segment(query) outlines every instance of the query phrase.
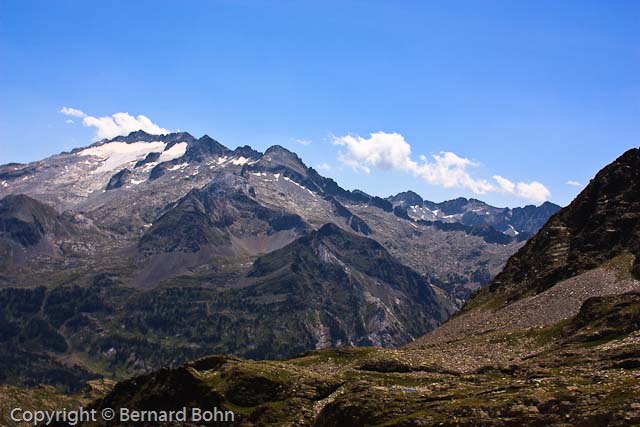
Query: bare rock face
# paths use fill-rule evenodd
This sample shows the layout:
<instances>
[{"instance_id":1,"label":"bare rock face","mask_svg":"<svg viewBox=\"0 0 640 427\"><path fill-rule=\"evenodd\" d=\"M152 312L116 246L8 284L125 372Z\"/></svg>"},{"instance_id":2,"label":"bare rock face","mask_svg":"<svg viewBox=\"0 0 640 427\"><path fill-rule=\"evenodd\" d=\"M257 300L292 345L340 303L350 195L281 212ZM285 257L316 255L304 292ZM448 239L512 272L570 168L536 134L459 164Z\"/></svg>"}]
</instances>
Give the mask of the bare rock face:
<instances>
[{"instance_id":1,"label":"bare rock face","mask_svg":"<svg viewBox=\"0 0 640 427\"><path fill-rule=\"evenodd\" d=\"M9 239L24 246L36 246L47 234L61 236L73 232L73 226L65 222L61 216L51 207L25 195L12 195L0 200L0 232Z\"/></svg>"},{"instance_id":2,"label":"bare rock face","mask_svg":"<svg viewBox=\"0 0 640 427\"><path fill-rule=\"evenodd\" d=\"M632 149L601 170L571 204L552 217L548 223L513 257L509 260L505 268L490 285L476 296L476 302L481 303L497 296L508 301L514 301L526 295L539 293L552 286L559 281L592 269L625 252L633 254L636 258L633 268L634 273L638 270L637 261L640 249L640 149Z\"/></svg>"},{"instance_id":3,"label":"bare rock face","mask_svg":"<svg viewBox=\"0 0 640 427\"><path fill-rule=\"evenodd\" d=\"M113 175L107 184L105 190L107 191L119 188L128 183L130 179L131 175L131 171L125 168L119 172ZM156 153L150 153L151 155Z\"/></svg>"}]
</instances>

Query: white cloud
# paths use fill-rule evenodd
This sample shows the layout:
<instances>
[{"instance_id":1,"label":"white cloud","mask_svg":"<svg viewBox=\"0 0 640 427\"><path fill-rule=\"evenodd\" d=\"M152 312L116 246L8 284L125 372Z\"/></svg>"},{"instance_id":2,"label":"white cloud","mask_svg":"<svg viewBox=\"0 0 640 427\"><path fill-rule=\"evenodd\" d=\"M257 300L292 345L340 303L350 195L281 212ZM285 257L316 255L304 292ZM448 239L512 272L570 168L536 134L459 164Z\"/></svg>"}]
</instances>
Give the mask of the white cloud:
<instances>
[{"instance_id":1,"label":"white cloud","mask_svg":"<svg viewBox=\"0 0 640 427\"><path fill-rule=\"evenodd\" d=\"M324 163L324 162L317 165L317 169L323 171L329 171L333 169L333 167L327 163Z\"/></svg>"},{"instance_id":2,"label":"white cloud","mask_svg":"<svg viewBox=\"0 0 640 427\"><path fill-rule=\"evenodd\" d=\"M69 124L73 124L75 122L71 119L67 119L66 118L65 123Z\"/></svg>"},{"instance_id":3,"label":"white cloud","mask_svg":"<svg viewBox=\"0 0 640 427\"><path fill-rule=\"evenodd\" d=\"M312 141L308 139L296 139L295 142L299 144L304 146L308 146L308 145L312 144Z\"/></svg>"},{"instance_id":4,"label":"white cloud","mask_svg":"<svg viewBox=\"0 0 640 427\"><path fill-rule=\"evenodd\" d=\"M528 182L521 182L515 183L499 175L494 175L493 178L498 184L500 191L518 196L519 197L535 202L540 203L549 199L550 195L550 191L542 184L536 181Z\"/></svg>"},{"instance_id":5,"label":"white cloud","mask_svg":"<svg viewBox=\"0 0 640 427\"><path fill-rule=\"evenodd\" d=\"M74 108L62 107L60 111L60 113L64 114L68 116L83 118L87 116L83 111Z\"/></svg>"},{"instance_id":6,"label":"white cloud","mask_svg":"<svg viewBox=\"0 0 640 427\"><path fill-rule=\"evenodd\" d=\"M370 173L372 167L382 170L399 169L407 171L413 166L409 165L413 163L410 158L411 148L402 135L397 133L391 133L378 132L370 134L370 138L350 135L334 138L333 144L346 147L346 151L341 151L339 155L339 160L355 169Z\"/></svg>"},{"instance_id":7,"label":"white cloud","mask_svg":"<svg viewBox=\"0 0 640 427\"><path fill-rule=\"evenodd\" d=\"M346 151L340 151L338 160L354 169L370 173L372 168L383 170L400 170L420 177L431 184L440 185L447 188L456 187L468 188L475 193L481 194L491 190L493 186L484 180L473 178L467 170L468 167L477 165L470 160L461 157L451 152L442 152L433 156L434 161L429 161L422 155L421 164L411 159L411 146L400 133L394 133L377 132L370 134L369 138L349 135L333 139L334 144L345 147Z\"/></svg>"},{"instance_id":8,"label":"white cloud","mask_svg":"<svg viewBox=\"0 0 640 427\"><path fill-rule=\"evenodd\" d=\"M521 197L532 201L538 203L542 203L550 198L550 191L541 182L533 181L529 183L519 182L516 187L517 192L516 194Z\"/></svg>"},{"instance_id":9,"label":"white cloud","mask_svg":"<svg viewBox=\"0 0 640 427\"><path fill-rule=\"evenodd\" d=\"M98 117L90 116L77 109L64 107L59 111L68 116L81 117L84 126L96 128L96 140L107 138L108 139L121 135L127 135L131 132L141 130L151 134L165 134L170 133L170 130L161 127L154 123L147 117L143 115L133 116L125 112L116 113L110 116Z\"/></svg>"},{"instance_id":10,"label":"white cloud","mask_svg":"<svg viewBox=\"0 0 640 427\"><path fill-rule=\"evenodd\" d=\"M493 177L497 182L500 188L505 191L509 193L513 193L516 187L515 183L503 177L498 175L494 175Z\"/></svg>"},{"instance_id":11,"label":"white cloud","mask_svg":"<svg viewBox=\"0 0 640 427\"><path fill-rule=\"evenodd\" d=\"M583 185L579 182L574 180L570 180L566 182L566 185L577 187L581 187Z\"/></svg>"},{"instance_id":12,"label":"white cloud","mask_svg":"<svg viewBox=\"0 0 640 427\"><path fill-rule=\"evenodd\" d=\"M410 172L422 178L429 183L435 185L440 185L446 188L458 187L459 188L466 188L477 194L484 194L491 191L494 191L495 187L485 180L472 177L467 168L478 166L478 164L466 158L461 157L452 152L443 152L432 156L435 162L424 162L410 167Z\"/></svg>"},{"instance_id":13,"label":"white cloud","mask_svg":"<svg viewBox=\"0 0 640 427\"><path fill-rule=\"evenodd\" d=\"M502 192L512 194L536 202L542 202L549 198L551 192L542 184L535 181L529 183L523 182L516 183L499 175L493 175L497 185L484 179L473 176L471 170L477 163L467 158L462 157L452 152L441 152L432 156L432 161L422 154L417 162L411 158L411 146L400 133L394 133L376 132L371 134L366 138L355 135L348 135L334 138L332 143L344 148L339 152L338 160L356 170L371 173L371 169L386 170L397 170L408 173L421 178L430 184L450 188L465 188L477 194L484 194L488 192Z\"/></svg>"}]
</instances>

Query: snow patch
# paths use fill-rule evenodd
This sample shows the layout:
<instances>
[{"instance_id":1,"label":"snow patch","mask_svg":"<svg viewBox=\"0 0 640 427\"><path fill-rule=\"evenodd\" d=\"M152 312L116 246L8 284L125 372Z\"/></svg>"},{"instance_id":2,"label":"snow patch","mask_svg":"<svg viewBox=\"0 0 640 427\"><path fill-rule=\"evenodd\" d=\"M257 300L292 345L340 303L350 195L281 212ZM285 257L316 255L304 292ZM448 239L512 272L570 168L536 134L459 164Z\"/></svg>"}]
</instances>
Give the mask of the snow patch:
<instances>
[{"instance_id":1,"label":"snow patch","mask_svg":"<svg viewBox=\"0 0 640 427\"><path fill-rule=\"evenodd\" d=\"M241 156L242 157L232 159L231 163L235 165L243 165L249 162L249 159L246 158Z\"/></svg>"},{"instance_id":2,"label":"snow patch","mask_svg":"<svg viewBox=\"0 0 640 427\"><path fill-rule=\"evenodd\" d=\"M158 162L152 162L144 165L142 169L145 173L146 172L150 170L159 164Z\"/></svg>"},{"instance_id":3,"label":"snow patch","mask_svg":"<svg viewBox=\"0 0 640 427\"><path fill-rule=\"evenodd\" d=\"M158 160L160 163L169 161L173 160L182 156L186 153L187 146L187 142L181 142L172 146L168 149L162 152Z\"/></svg>"},{"instance_id":4,"label":"snow patch","mask_svg":"<svg viewBox=\"0 0 640 427\"><path fill-rule=\"evenodd\" d=\"M183 169L188 166L188 162L187 164L186 162L181 164L175 165L169 168L170 171L175 171L181 169Z\"/></svg>"},{"instance_id":5,"label":"snow patch","mask_svg":"<svg viewBox=\"0 0 640 427\"><path fill-rule=\"evenodd\" d=\"M77 153L78 156L94 156L101 159L102 164L91 173L99 173L117 170L128 164L142 159L152 152L164 151L166 144L160 141L153 142L137 142L129 144L122 142L113 142L85 149Z\"/></svg>"}]
</instances>

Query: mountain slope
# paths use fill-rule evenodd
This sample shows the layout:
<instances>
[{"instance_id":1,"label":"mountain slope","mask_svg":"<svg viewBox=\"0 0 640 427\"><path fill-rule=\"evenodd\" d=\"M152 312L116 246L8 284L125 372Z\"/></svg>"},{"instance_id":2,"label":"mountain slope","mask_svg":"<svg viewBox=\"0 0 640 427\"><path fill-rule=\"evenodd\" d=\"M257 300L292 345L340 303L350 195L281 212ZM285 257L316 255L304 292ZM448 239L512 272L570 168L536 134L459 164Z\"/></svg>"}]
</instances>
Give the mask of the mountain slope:
<instances>
[{"instance_id":1,"label":"mountain slope","mask_svg":"<svg viewBox=\"0 0 640 427\"><path fill-rule=\"evenodd\" d=\"M445 425L509 427L514 426L635 426L640 422L638 370L640 366L640 292L587 300L579 314L560 328L536 330L514 336L500 336L504 343L528 339L531 349L544 345L546 350L513 365L476 364L471 371L461 372L440 367L427 350L335 349L310 352L303 357L282 361L249 361L227 356L211 356L194 361L178 368L164 370L121 382L113 390L94 402L92 408L124 408L143 410L173 410L192 405L217 408L234 413L235 426L268 426L273 425L329 427L354 426L420 426Z\"/></svg>"},{"instance_id":2,"label":"mountain slope","mask_svg":"<svg viewBox=\"0 0 640 427\"><path fill-rule=\"evenodd\" d=\"M349 233L334 225L326 225L320 229L300 238L279 250L258 258L239 273L233 270L189 276L145 292L122 287L113 278L90 284L94 304L86 306L84 288L66 286L49 291L44 312L54 328L58 327L73 350L93 355L92 359L114 370L130 374L208 354L227 352L254 358L288 357L316 348L351 345L398 346L433 328L446 319L452 310L446 298L434 291L427 280L395 260L375 241ZM60 293L55 300L50 295ZM99 336L91 331L101 330Z\"/></svg>"},{"instance_id":3,"label":"mountain slope","mask_svg":"<svg viewBox=\"0 0 640 427\"><path fill-rule=\"evenodd\" d=\"M28 275L35 279L40 270L62 269L64 265L72 264L79 258L93 254L96 244L105 236L91 221L81 215L69 212L61 214L50 206L25 195L9 195L0 200L0 283L12 284L18 281L17 276Z\"/></svg>"},{"instance_id":4,"label":"mountain slope","mask_svg":"<svg viewBox=\"0 0 640 427\"><path fill-rule=\"evenodd\" d=\"M273 294L286 295L288 299L310 306L320 320L317 330L318 340L316 348L346 345L367 345L390 346L408 342L444 321L450 314L452 309L444 298L433 290L428 280L398 262L379 244L373 240L351 234L332 224L327 224L315 232L294 242L281 250L275 251L256 260L248 276L258 279L257 290L262 293L269 289Z\"/></svg>"},{"instance_id":5,"label":"mountain slope","mask_svg":"<svg viewBox=\"0 0 640 427\"><path fill-rule=\"evenodd\" d=\"M504 269L489 286L474 297L474 306L498 298L511 302L528 295L535 295L549 288L561 280L569 278L594 268L624 252L629 252L637 258L640 253L640 149L631 149L599 172L596 176L571 204L557 214L513 257L509 260ZM634 261L634 271L639 269Z\"/></svg>"},{"instance_id":6,"label":"mountain slope","mask_svg":"<svg viewBox=\"0 0 640 427\"><path fill-rule=\"evenodd\" d=\"M62 237L70 234L74 232L74 226L67 221L64 221L60 215L51 207L25 195L10 195L0 200L0 232L9 239L23 246L35 246L48 235Z\"/></svg>"}]
</instances>

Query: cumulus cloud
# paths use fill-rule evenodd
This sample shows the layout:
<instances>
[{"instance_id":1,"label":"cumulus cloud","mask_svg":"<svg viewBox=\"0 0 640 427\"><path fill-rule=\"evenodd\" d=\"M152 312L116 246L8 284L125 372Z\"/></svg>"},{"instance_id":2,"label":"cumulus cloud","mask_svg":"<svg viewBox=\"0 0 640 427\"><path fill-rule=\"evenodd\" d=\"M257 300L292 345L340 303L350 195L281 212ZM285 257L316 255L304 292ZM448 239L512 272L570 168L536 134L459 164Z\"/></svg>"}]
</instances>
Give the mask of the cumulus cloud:
<instances>
[{"instance_id":1,"label":"cumulus cloud","mask_svg":"<svg viewBox=\"0 0 640 427\"><path fill-rule=\"evenodd\" d=\"M442 152L432 156L435 161L425 161L410 168L410 172L422 178L429 183L435 185L440 185L446 188L458 187L461 188L466 188L477 194L484 194L494 190L494 186L485 180L472 177L471 173L466 169L477 166L478 164L466 158L461 157L452 152Z\"/></svg>"},{"instance_id":2,"label":"cumulus cloud","mask_svg":"<svg viewBox=\"0 0 640 427\"><path fill-rule=\"evenodd\" d=\"M485 179L479 178L472 175L472 168L479 166L476 162L451 152L443 152L433 155L431 159L423 155L419 156L419 161L412 160L411 147L402 134L394 133L377 132L370 134L368 138L355 135L348 135L340 137L334 137L333 144L342 147L338 156L339 161L357 170L370 174L372 169L383 170L398 170L421 178L430 184L450 188L454 187L467 189L477 194L484 194L488 192L500 192L512 194L536 202L542 202L549 198L550 192L544 185L538 182L513 182L499 175L494 175L495 184Z\"/></svg>"},{"instance_id":3,"label":"cumulus cloud","mask_svg":"<svg viewBox=\"0 0 640 427\"><path fill-rule=\"evenodd\" d=\"M499 175L494 175L493 177L496 181L501 189L506 192L511 193L515 192L516 185L515 183Z\"/></svg>"},{"instance_id":4,"label":"cumulus cloud","mask_svg":"<svg viewBox=\"0 0 640 427\"><path fill-rule=\"evenodd\" d=\"M382 170L399 169L407 171L412 167L410 158L411 148L402 135L397 133L390 133L379 132L370 134L369 138L349 135L334 138L333 142L335 145L344 146L347 151L340 151L339 156L339 160L343 163L357 170L360 170L366 173L370 173L372 167Z\"/></svg>"},{"instance_id":5,"label":"cumulus cloud","mask_svg":"<svg viewBox=\"0 0 640 427\"><path fill-rule=\"evenodd\" d=\"M583 185L579 182L574 180L570 180L566 182L566 185L577 187L581 187Z\"/></svg>"},{"instance_id":6,"label":"cumulus cloud","mask_svg":"<svg viewBox=\"0 0 640 427\"><path fill-rule=\"evenodd\" d=\"M308 145L312 144L312 141L308 139L296 139L295 141L296 143L304 146L308 146Z\"/></svg>"},{"instance_id":7,"label":"cumulus cloud","mask_svg":"<svg viewBox=\"0 0 640 427\"><path fill-rule=\"evenodd\" d=\"M516 194L521 197L530 200L534 202L540 203L545 201L549 199L550 195L550 191L541 183L536 181L533 181L529 183L519 182L516 187Z\"/></svg>"},{"instance_id":8,"label":"cumulus cloud","mask_svg":"<svg viewBox=\"0 0 640 427\"><path fill-rule=\"evenodd\" d=\"M550 191L541 183L536 181L528 182L520 182L516 183L499 175L494 175L493 178L497 182L499 190L506 193L513 194L519 197L535 202L541 203L549 199L550 195Z\"/></svg>"},{"instance_id":9,"label":"cumulus cloud","mask_svg":"<svg viewBox=\"0 0 640 427\"><path fill-rule=\"evenodd\" d=\"M68 116L82 118L82 122L84 126L96 128L96 139L109 139L121 135L127 135L132 131L142 130L150 134L165 134L170 133L170 130L161 127L154 123L147 117L143 115L133 116L125 112L116 113L110 116L98 117L91 116L78 109L63 107L60 112Z\"/></svg>"}]
</instances>

